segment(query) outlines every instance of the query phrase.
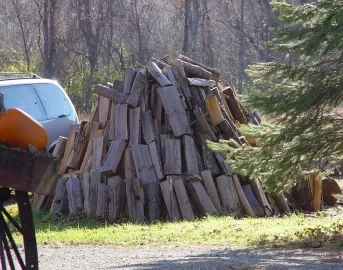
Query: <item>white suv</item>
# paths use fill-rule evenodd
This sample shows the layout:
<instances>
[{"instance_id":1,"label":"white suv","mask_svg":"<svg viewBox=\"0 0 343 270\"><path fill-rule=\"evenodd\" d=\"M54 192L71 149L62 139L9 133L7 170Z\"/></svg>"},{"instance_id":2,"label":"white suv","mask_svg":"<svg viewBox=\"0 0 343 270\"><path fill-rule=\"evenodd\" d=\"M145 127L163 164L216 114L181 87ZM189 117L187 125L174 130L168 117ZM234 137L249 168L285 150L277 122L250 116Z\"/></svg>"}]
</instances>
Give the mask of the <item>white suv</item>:
<instances>
[{"instance_id":1,"label":"white suv","mask_svg":"<svg viewBox=\"0 0 343 270\"><path fill-rule=\"evenodd\" d=\"M59 136L67 137L72 124L78 124L79 122L76 111L71 101L68 96L59 84L55 81L47 79L43 79L33 74L22 73L0 72L0 92L4 93L4 104L6 109L11 108L19 108L27 113L42 124L48 133L48 142L46 148L50 153L53 150L58 140Z\"/></svg>"}]
</instances>

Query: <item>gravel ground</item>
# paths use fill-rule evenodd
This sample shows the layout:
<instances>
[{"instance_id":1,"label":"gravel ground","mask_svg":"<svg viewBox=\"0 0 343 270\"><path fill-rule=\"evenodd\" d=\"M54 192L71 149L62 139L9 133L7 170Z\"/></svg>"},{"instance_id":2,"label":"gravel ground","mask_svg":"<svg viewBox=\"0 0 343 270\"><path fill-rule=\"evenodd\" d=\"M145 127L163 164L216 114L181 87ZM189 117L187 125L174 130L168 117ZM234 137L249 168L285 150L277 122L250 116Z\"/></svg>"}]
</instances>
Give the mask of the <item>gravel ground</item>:
<instances>
[{"instance_id":1,"label":"gravel ground","mask_svg":"<svg viewBox=\"0 0 343 270\"><path fill-rule=\"evenodd\" d=\"M284 249L280 248L276 249L242 249L199 247L148 247L144 246L137 248L111 247L95 246L64 246L43 246L39 247L39 261L40 269L55 270L88 269L179 269L187 270L192 269L206 270L211 269L269 269L273 270L284 269L329 270L343 269L343 252L339 251L326 251L318 249Z\"/></svg>"}]
</instances>

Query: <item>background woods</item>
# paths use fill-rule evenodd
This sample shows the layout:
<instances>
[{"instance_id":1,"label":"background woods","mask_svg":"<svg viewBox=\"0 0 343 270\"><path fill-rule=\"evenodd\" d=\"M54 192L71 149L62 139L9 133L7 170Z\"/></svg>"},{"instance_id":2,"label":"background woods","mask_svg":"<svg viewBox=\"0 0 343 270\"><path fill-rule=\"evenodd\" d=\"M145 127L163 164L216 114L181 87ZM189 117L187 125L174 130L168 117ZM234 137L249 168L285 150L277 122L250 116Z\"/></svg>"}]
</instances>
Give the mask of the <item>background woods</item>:
<instances>
[{"instance_id":1,"label":"background woods","mask_svg":"<svg viewBox=\"0 0 343 270\"><path fill-rule=\"evenodd\" d=\"M126 67L144 65L151 57L169 55L175 56L182 52L210 66L214 66L221 70L224 83L232 82L236 86L240 38L240 0L81 0L74 1L68 0L0 0L0 69L4 71L18 70L35 72L42 76L57 79L64 87L79 110L89 110L92 102L94 84L101 82L112 81L123 74ZM276 16L268 0L259 0L255 1L245 1L244 38L244 66L261 61L279 60L264 47L264 43L272 38L271 29L277 25Z\"/></svg>"}]
</instances>

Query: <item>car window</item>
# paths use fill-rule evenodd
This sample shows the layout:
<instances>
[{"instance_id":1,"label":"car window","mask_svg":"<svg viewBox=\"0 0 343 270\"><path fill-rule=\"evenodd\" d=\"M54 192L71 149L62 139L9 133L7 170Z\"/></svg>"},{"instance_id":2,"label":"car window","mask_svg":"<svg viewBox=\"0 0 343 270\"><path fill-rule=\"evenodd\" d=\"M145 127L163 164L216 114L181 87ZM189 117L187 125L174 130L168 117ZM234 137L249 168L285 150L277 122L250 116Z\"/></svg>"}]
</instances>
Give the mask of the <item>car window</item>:
<instances>
[{"instance_id":1,"label":"car window","mask_svg":"<svg viewBox=\"0 0 343 270\"><path fill-rule=\"evenodd\" d=\"M33 84L33 85L37 92L43 105L48 119L52 119L67 116L71 114L71 107L69 102L66 96L61 88L53 84L46 83L44 84Z\"/></svg>"},{"instance_id":2,"label":"car window","mask_svg":"<svg viewBox=\"0 0 343 270\"><path fill-rule=\"evenodd\" d=\"M12 86L4 86L0 87L0 92L4 93L4 104L6 109L13 108L18 108L24 111L38 121L42 120L46 120L46 116L44 110L35 90L32 85L14 85Z\"/></svg>"}]
</instances>

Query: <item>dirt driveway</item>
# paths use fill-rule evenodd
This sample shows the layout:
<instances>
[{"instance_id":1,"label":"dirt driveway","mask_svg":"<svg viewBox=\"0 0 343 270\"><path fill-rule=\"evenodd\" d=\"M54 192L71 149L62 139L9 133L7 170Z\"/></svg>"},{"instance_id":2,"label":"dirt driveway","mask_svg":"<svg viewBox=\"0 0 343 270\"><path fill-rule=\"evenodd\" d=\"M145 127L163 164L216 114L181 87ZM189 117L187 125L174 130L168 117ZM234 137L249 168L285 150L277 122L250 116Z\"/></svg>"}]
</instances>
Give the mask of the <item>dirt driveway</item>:
<instances>
[{"instance_id":1,"label":"dirt driveway","mask_svg":"<svg viewBox=\"0 0 343 270\"><path fill-rule=\"evenodd\" d=\"M326 251L315 249L232 249L197 247L148 247L144 246L137 248L109 247L95 246L97 247L85 246L61 246L54 247L46 246L39 247L39 253L40 269L55 270L88 269L188 269L197 269L201 270L214 269L269 269L273 270L284 269L329 270L343 269L343 252L339 251Z\"/></svg>"}]
</instances>

